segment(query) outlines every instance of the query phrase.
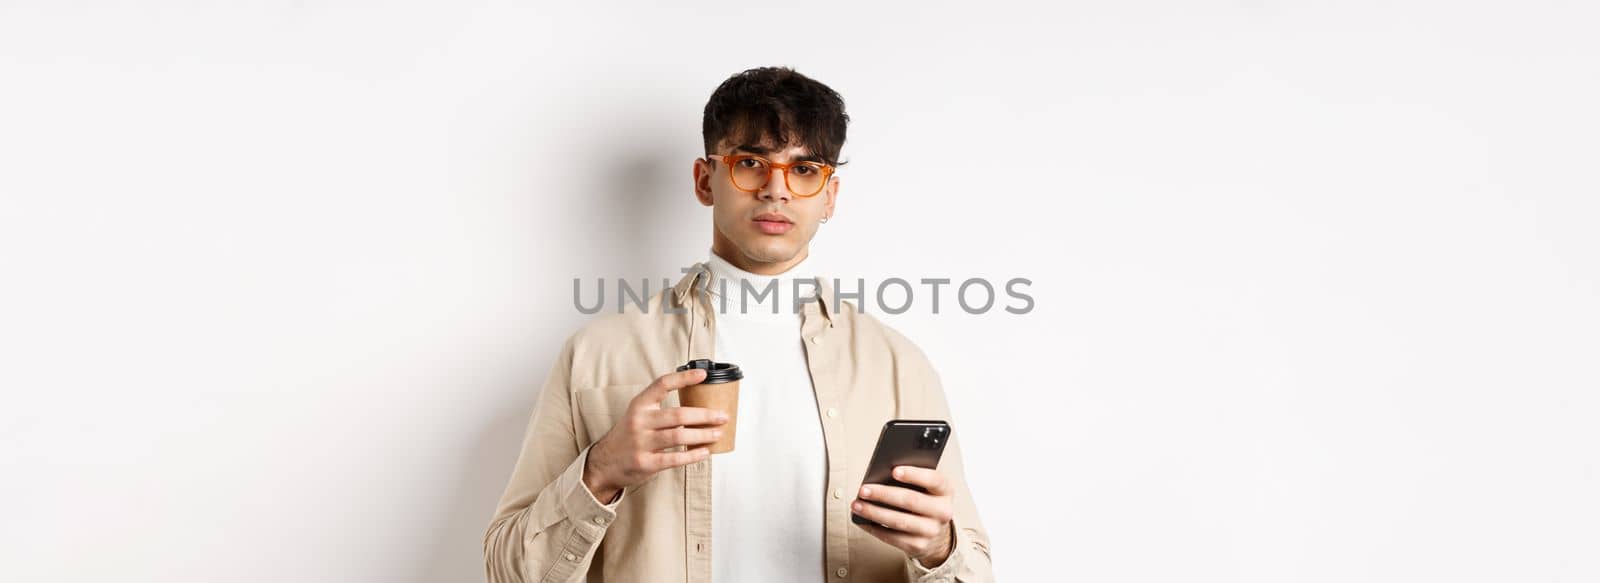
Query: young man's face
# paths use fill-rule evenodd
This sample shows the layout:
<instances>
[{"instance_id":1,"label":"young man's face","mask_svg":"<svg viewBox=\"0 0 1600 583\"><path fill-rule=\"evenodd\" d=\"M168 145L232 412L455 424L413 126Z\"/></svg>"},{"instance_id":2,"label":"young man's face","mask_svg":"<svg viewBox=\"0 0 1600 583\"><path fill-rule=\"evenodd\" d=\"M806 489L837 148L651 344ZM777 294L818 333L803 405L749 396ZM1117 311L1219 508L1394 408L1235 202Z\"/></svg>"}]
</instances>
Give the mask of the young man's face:
<instances>
[{"instance_id":1,"label":"young man's face","mask_svg":"<svg viewBox=\"0 0 1600 583\"><path fill-rule=\"evenodd\" d=\"M694 167L696 197L702 204L713 207L714 227L712 251L739 268L758 274L779 274L806 257L808 245L824 218L831 217L839 184L837 176L829 177L819 193L805 198L792 192L786 184L782 170L771 168L765 185L755 192L747 192L736 187L730 179L730 168L724 160L696 159ZM724 155L755 154L781 164L807 160L818 161L802 146L793 146L773 152L769 141L762 144L720 144L714 153Z\"/></svg>"}]
</instances>

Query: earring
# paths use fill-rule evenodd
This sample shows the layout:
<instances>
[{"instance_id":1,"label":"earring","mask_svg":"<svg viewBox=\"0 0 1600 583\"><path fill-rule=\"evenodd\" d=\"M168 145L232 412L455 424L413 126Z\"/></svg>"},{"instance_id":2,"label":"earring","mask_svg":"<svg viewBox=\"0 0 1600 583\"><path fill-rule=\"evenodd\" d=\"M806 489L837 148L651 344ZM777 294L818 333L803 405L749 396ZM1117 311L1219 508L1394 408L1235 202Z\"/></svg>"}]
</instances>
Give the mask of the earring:
<instances>
[{"instance_id":1,"label":"earring","mask_svg":"<svg viewBox=\"0 0 1600 583\"><path fill-rule=\"evenodd\" d=\"M820 222L824 224L827 223L830 217L826 217L822 219L821 220Z\"/></svg>"}]
</instances>

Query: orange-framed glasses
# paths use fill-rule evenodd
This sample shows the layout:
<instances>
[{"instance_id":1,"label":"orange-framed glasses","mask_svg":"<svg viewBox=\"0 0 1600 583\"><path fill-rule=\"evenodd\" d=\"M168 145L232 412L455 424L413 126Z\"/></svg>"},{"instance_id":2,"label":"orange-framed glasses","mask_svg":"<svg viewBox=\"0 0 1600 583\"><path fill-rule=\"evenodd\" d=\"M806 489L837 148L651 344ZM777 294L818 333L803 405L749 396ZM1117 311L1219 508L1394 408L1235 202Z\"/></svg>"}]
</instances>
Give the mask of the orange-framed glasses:
<instances>
[{"instance_id":1,"label":"orange-framed glasses","mask_svg":"<svg viewBox=\"0 0 1600 583\"><path fill-rule=\"evenodd\" d=\"M801 198L814 196L820 193L835 170L833 166L817 162L805 161L786 164L774 162L762 156L747 154L736 154L722 155L712 154L707 158L723 161L730 169L729 175L730 181L735 188L748 193L755 193L767 186L773 169L783 170L785 184L791 193Z\"/></svg>"}]
</instances>

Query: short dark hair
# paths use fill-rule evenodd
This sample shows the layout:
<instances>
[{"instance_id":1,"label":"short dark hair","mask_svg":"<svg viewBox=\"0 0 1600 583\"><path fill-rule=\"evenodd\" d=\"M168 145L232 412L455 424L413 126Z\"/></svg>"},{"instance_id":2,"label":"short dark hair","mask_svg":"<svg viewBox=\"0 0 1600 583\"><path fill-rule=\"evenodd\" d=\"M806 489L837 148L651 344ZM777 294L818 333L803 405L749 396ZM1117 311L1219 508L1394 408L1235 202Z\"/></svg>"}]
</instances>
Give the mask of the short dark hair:
<instances>
[{"instance_id":1,"label":"short dark hair","mask_svg":"<svg viewBox=\"0 0 1600 583\"><path fill-rule=\"evenodd\" d=\"M706 155L715 154L715 148L725 140L732 146L761 146L763 139L771 139L781 149L790 146L792 142L807 148L814 160L840 166L839 155L846 138L848 119L842 97L832 89L787 67L761 67L743 71L727 79L711 95L704 109L702 130Z\"/></svg>"}]
</instances>

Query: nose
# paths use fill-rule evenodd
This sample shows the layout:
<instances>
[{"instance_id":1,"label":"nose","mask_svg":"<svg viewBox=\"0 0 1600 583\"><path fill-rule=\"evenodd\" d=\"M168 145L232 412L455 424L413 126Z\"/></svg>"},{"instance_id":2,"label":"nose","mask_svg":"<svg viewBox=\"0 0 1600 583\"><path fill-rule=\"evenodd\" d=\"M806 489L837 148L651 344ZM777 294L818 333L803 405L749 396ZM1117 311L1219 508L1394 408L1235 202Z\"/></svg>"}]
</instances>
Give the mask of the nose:
<instances>
[{"instance_id":1,"label":"nose","mask_svg":"<svg viewBox=\"0 0 1600 583\"><path fill-rule=\"evenodd\" d=\"M785 170L777 168L770 168L767 183L757 194L759 200L789 202L792 195L785 181Z\"/></svg>"}]
</instances>

